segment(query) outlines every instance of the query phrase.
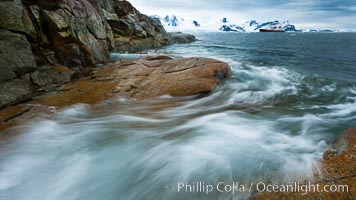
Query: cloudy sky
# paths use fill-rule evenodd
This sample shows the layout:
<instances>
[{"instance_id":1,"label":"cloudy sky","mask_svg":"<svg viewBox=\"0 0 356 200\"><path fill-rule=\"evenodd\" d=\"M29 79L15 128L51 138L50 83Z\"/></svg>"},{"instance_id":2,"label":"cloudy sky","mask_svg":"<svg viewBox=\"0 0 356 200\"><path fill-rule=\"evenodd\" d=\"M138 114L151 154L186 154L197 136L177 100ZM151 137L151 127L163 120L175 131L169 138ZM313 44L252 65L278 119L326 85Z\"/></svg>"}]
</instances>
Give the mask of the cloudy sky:
<instances>
[{"instance_id":1,"label":"cloudy sky","mask_svg":"<svg viewBox=\"0 0 356 200\"><path fill-rule=\"evenodd\" d=\"M187 1L179 0L129 0L133 5L144 14L152 15L155 14L161 15L174 14L182 17L188 19L196 20L203 24L211 23L216 21L223 17L227 17L229 21L240 23L252 19L259 21L275 20L276 19L283 21L288 20L299 28L341 29L351 29L356 30L356 0L191 0Z\"/></svg>"}]
</instances>

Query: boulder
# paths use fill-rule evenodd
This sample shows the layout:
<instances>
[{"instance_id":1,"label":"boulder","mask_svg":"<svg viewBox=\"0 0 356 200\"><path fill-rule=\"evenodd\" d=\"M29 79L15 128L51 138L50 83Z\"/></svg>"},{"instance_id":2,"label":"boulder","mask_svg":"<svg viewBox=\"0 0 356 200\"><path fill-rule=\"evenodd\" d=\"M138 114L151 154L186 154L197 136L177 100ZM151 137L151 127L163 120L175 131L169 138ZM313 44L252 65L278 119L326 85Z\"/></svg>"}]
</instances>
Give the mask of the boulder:
<instances>
[{"instance_id":1,"label":"boulder","mask_svg":"<svg viewBox=\"0 0 356 200\"><path fill-rule=\"evenodd\" d=\"M35 72L31 73L31 79L34 84L39 87L45 89L57 86L58 85L66 83L70 81L71 77L74 73L74 72L66 67L60 66L56 66L58 67L50 68L45 68Z\"/></svg>"},{"instance_id":2,"label":"boulder","mask_svg":"<svg viewBox=\"0 0 356 200\"><path fill-rule=\"evenodd\" d=\"M209 93L223 80L230 76L230 68L228 64L220 61L208 58L187 58L175 60L171 59L158 59L151 58L140 60L134 65L124 67L132 73L132 66L137 65L137 75L141 75L141 71L152 70L149 75L142 80L133 84L137 86L136 92L134 92L133 97L141 99L155 97L164 95L181 96L204 93Z\"/></svg>"},{"instance_id":3,"label":"boulder","mask_svg":"<svg viewBox=\"0 0 356 200\"><path fill-rule=\"evenodd\" d=\"M230 68L228 64L214 59L206 58L193 58L175 59L165 56L159 56L157 57L150 57L133 60L123 60L119 63L99 70L93 74L90 78L76 81L67 84L58 89L59 93L37 97L36 102L43 105L61 107L79 103L96 103L113 97L124 96L131 98L142 99L157 97L163 95L182 96L212 92L217 85L230 76Z\"/></svg>"},{"instance_id":4,"label":"boulder","mask_svg":"<svg viewBox=\"0 0 356 200\"><path fill-rule=\"evenodd\" d=\"M189 43L193 42L197 40L195 37L195 36L192 35L179 32L173 32L169 33L171 38L171 42L174 43Z\"/></svg>"},{"instance_id":5,"label":"boulder","mask_svg":"<svg viewBox=\"0 0 356 200\"><path fill-rule=\"evenodd\" d=\"M115 39L116 50L122 52L135 52L146 49L152 48L156 48L162 46L162 44L158 41L153 38L154 37L136 39L132 39L125 37L121 37Z\"/></svg>"},{"instance_id":6,"label":"boulder","mask_svg":"<svg viewBox=\"0 0 356 200\"><path fill-rule=\"evenodd\" d=\"M132 52L149 48L158 47L172 43L170 35L166 32L163 26L158 22L141 13L136 9L127 1L116 1L112 5L114 9L112 10L107 10L106 11L104 7L104 13L112 13L107 15L108 22L112 29L115 42L115 49L118 51L128 51Z\"/></svg>"},{"instance_id":7,"label":"boulder","mask_svg":"<svg viewBox=\"0 0 356 200\"><path fill-rule=\"evenodd\" d=\"M0 20L0 28L12 31L21 32L25 32L25 29L23 24L22 19L23 6L21 0L9 0L5 1L0 1L0 11L1 15Z\"/></svg>"},{"instance_id":8,"label":"boulder","mask_svg":"<svg viewBox=\"0 0 356 200\"><path fill-rule=\"evenodd\" d=\"M0 29L0 71L1 69L0 78L0 83L9 80L13 79L24 74L36 70L36 65L35 60L31 50L30 44L24 35ZM4 93L0 89L0 93Z\"/></svg>"},{"instance_id":9,"label":"boulder","mask_svg":"<svg viewBox=\"0 0 356 200\"><path fill-rule=\"evenodd\" d=\"M28 99L34 90L31 84L30 78L26 75L25 77L13 79L13 80L1 83L0 84L0 108L10 104L19 102Z\"/></svg>"}]
</instances>

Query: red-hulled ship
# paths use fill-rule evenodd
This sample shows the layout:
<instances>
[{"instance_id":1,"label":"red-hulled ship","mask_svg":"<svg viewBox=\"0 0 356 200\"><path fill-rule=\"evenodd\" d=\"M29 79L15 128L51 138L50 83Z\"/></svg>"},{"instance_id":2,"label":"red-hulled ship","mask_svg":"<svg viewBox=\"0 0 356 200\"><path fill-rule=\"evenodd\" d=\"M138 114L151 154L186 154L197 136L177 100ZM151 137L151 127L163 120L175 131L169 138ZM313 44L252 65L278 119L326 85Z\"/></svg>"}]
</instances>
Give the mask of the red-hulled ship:
<instances>
[{"instance_id":1,"label":"red-hulled ship","mask_svg":"<svg viewBox=\"0 0 356 200\"><path fill-rule=\"evenodd\" d=\"M268 29L259 29L259 32L285 32L285 31L281 26L277 27L275 26L273 26Z\"/></svg>"}]
</instances>

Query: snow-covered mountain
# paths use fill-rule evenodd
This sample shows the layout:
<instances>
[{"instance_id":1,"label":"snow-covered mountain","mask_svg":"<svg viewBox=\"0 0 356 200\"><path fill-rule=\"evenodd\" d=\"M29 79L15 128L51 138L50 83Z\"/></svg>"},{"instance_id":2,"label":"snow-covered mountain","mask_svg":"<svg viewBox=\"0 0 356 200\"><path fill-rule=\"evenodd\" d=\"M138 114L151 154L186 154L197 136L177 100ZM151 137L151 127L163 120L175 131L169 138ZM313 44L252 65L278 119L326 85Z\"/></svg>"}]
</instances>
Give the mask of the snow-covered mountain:
<instances>
[{"instance_id":1,"label":"snow-covered mountain","mask_svg":"<svg viewBox=\"0 0 356 200\"><path fill-rule=\"evenodd\" d=\"M214 31L237 32L259 32L259 29L271 29L272 27L276 27L283 30L292 32L299 31L303 30L297 30L295 26L289 23L289 21L285 21L281 22L277 20L273 21L261 22L257 22L256 20L252 20L241 23L238 23L229 19L225 17L213 23L207 24L201 24L196 20L188 20L178 16L174 15L167 15L163 17L156 15L150 17L153 18L158 19L168 32L175 31L195 30Z\"/></svg>"},{"instance_id":2,"label":"snow-covered mountain","mask_svg":"<svg viewBox=\"0 0 356 200\"><path fill-rule=\"evenodd\" d=\"M174 15L167 15L163 17L156 15L152 15L154 16L150 16L151 18L158 19L168 32L169 31L175 31L190 30L194 30L200 27L201 26L199 22L195 20L185 20L184 18Z\"/></svg>"},{"instance_id":3,"label":"snow-covered mountain","mask_svg":"<svg viewBox=\"0 0 356 200\"><path fill-rule=\"evenodd\" d=\"M247 21L240 26L246 31L249 32L258 32L260 28L261 29L270 29L273 27L277 27L286 31L297 31L294 25L290 24L289 21L287 21L279 22L278 20L259 23L255 20L249 20L251 21Z\"/></svg>"},{"instance_id":4,"label":"snow-covered mountain","mask_svg":"<svg viewBox=\"0 0 356 200\"><path fill-rule=\"evenodd\" d=\"M201 28L202 30L211 31L217 31L234 32L245 32L245 30L241 27L232 22L230 22L227 18L223 18L218 21L214 23L206 25L202 25Z\"/></svg>"}]
</instances>

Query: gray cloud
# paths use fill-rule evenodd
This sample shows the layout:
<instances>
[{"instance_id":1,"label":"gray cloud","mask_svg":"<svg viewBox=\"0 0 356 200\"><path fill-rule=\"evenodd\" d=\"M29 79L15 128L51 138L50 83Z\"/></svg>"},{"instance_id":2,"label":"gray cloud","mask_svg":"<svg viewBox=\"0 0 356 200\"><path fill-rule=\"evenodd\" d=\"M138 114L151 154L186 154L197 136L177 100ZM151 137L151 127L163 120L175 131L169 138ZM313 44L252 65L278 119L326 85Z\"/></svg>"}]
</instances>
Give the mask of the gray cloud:
<instances>
[{"instance_id":1,"label":"gray cloud","mask_svg":"<svg viewBox=\"0 0 356 200\"><path fill-rule=\"evenodd\" d=\"M203 21L207 21L213 18L224 17L228 17L238 19L274 20L273 19L289 20L301 26L306 27L310 25L319 26L315 28L352 29L356 29L356 0L218 0L192 0L188 1L176 0L129 0L144 13L151 14L178 14L195 19Z\"/></svg>"}]
</instances>

